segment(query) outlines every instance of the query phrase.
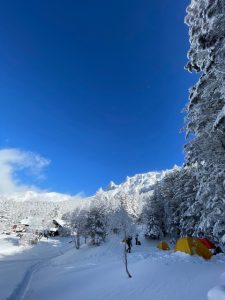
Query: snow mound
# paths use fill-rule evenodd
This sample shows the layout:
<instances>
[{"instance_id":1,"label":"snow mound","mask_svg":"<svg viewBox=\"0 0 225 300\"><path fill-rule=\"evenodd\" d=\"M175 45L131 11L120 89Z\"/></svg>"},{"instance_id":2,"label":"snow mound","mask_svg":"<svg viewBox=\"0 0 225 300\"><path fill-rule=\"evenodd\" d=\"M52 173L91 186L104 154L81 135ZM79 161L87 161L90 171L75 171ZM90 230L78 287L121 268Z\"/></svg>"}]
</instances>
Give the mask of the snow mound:
<instances>
[{"instance_id":1,"label":"snow mound","mask_svg":"<svg viewBox=\"0 0 225 300\"><path fill-rule=\"evenodd\" d=\"M208 295L208 300L225 300L225 286L217 286L213 288L209 291L207 297Z\"/></svg>"}]
</instances>

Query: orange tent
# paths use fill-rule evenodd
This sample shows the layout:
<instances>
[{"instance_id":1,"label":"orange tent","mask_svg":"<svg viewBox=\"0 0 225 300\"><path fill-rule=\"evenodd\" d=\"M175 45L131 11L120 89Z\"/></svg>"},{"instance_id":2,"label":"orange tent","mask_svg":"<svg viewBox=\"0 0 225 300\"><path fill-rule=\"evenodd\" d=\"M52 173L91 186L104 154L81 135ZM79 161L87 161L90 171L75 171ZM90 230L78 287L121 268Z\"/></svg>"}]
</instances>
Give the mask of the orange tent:
<instances>
[{"instance_id":1,"label":"orange tent","mask_svg":"<svg viewBox=\"0 0 225 300\"><path fill-rule=\"evenodd\" d=\"M212 256L212 254L207 247L196 238L189 237L185 237L179 239L176 244L175 247L174 251L178 251L186 253L192 255L197 255L202 257L206 259L210 259Z\"/></svg>"},{"instance_id":2,"label":"orange tent","mask_svg":"<svg viewBox=\"0 0 225 300\"><path fill-rule=\"evenodd\" d=\"M199 241L205 245L208 249L215 249L216 247L211 241L206 238L199 238Z\"/></svg>"},{"instance_id":3,"label":"orange tent","mask_svg":"<svg viewBox=\"0 0 225 300\"><path fill-rule=\"evenodd\" d=\"M166 242L162 241L159 241L161 242L157 245L157 249L158 248L162 250L169 250L170 249L168 244Z\"/></svg>"}]
</instances>

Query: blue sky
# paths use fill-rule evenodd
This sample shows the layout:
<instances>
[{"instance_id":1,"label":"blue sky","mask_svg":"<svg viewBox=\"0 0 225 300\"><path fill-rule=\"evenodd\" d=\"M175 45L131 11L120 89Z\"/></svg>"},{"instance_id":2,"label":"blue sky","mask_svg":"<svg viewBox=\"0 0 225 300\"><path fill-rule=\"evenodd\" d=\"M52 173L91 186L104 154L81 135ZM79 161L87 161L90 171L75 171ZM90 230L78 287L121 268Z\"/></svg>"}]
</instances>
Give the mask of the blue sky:
<instances>
[{"instance_id":1,"label":"blue sky","mask_svg":"<svg viewBox=\"0 0 225 300\"><path fill-rule=\"evenodd\" d=\"M137 1L73 0L67 1L1 1L0 8L0 148L14 148L37 153L51 162L45 170L46 179L42 181L21 170L18 176L29 184L35 184L44 189L74 194L82 191L86 194L94 193L100 186L106 186L110 180L120 183L127 175L170 168L175 164L183 164L183 155L184 135L179 132L183 124L183 115L181 111L188 99L188 88L196 81L196 77L184 71L188 46L188 28L183 22L186 7L190 1L181 0L173 2L166 0Z\"/></svg>"}]
</instances>

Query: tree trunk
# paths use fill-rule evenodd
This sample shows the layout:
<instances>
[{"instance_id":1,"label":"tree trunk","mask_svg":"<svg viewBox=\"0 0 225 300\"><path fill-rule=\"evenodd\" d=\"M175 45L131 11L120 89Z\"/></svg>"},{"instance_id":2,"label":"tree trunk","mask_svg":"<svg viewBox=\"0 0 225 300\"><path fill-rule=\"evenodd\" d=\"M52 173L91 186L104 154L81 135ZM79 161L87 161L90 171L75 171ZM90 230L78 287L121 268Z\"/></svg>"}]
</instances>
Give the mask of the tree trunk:
<instances>
[{"instance_id":1,"label":"tree trunk","mask_svg":"<svg viewBox=\"0 0 225 300\"><path fill-rule=\"evenodd\" d=\"M80 247L80 236L77 232L77 235L75 237L75 245L76 249L79 249Z\"/></svg>"},{"instance_id":2,"label":"tree trunk","mask_svg":"<svg viewBox=\"0 0 225 300\"><path fill-rule=\"evenodd\" d=\"M126 237L126 232L125 230L124 237L124 259L125 269L127 274L129 278L133 278L132 277L128 269L128 265L127 254L126 243L127 235Z\"/></svg>"}]
</instances>

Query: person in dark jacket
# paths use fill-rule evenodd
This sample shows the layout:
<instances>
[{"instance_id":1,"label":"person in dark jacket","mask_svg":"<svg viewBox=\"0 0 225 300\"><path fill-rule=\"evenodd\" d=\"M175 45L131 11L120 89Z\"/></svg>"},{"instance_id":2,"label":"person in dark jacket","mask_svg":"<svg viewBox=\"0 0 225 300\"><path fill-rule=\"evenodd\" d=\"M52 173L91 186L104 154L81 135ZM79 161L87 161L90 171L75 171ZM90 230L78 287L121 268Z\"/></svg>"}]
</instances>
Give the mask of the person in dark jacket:
<instances>
[{"instance_id":1,"label":"person in dark jacket","mask_svg":"<svg viewBox=\"0 0 225 300\"><path fill-rule=\"evenodd\" d=\"M135 239L136 245L139 245L139 243L138 239L139 235L137 234L136 233Z\"/></svg>"},{"instance_id":2,"label":"person in dark jacket","mask_svg":"<svg viewBox=\"0 0 225 300\"><path fill-rule=\"evenodd\" d=\"M220 246L217 246L214 250L213 255L219 254L224 252L223 251Z\"/></svg>"},{"instance_id":3,"label":"person in dark jacket","mask_svg":"<svg viewBox=\"0 0 225 300\"><path fill-rule=\"evenodd\" d=\"M126 241L128 247L127 250L128 253L131 253L132 242L132 238L133 237L129 236Z\"/></svg>"}]
</instances>

